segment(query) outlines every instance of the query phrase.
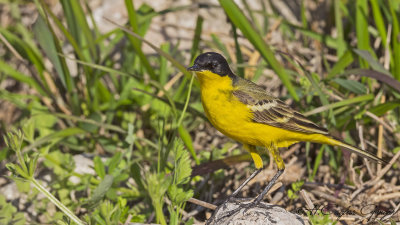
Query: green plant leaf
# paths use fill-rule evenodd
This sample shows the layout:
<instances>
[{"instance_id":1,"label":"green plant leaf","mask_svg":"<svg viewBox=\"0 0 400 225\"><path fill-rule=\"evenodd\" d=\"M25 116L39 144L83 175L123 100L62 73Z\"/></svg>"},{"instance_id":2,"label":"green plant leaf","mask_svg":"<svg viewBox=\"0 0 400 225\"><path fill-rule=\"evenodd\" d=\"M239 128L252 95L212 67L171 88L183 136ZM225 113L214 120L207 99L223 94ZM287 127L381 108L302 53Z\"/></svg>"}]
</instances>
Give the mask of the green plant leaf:
<instances>
[{"instance_id":1,"label":"green plant leaf","mask_svg":"<svg viewBox=\"0 0 400 225\"><path fill-rule=\"evenodd\" d=\"M352 51L348 50L339 58L339 59L336 63L331 69L328 74L326 78L329 79L331 79L336 76L340 73L348 66L354 61L354 59Z\"/></svg>"},{"instance_id":2,"label":"green plant leaf","mask_svg":"<svg viewBox=\"0 0 400 225\"><path fill-rule=\"evenodd\" d=\"M194 148L193 145L192 139L188 131L182 125L178 127L178 131L181 138L183 142L188 149L189 151L198 166L200 163L200 161L197 156Z\"/></svg>"},{"instance_id":3,"label":"green plant leaf","mask_svg":"<svg viewBox=\"0 0 400 225\"><path fill-rule=\"evenodd\" d=\"M71 78L64 59L59 57L58 53L60 48L57 44L54 38L53 34L47 25L46 21L40 16L39 16L33 27L33 30L39 43L54 66L61 81L66 90L72 91L73 89Z\"/></svg>"},{"instance_id":4,"label":"green plant leaf","mask_svg":"<svg viewBox=\"0 0 400 225\"><path fill-rule=\"evenodd\" d=\"M87 208L91 209L97 206L110 188L114 180L114 176L107 174L101 182L96 188L93 192L91 198L83 205Z\"/></svg>"},{"instance_id":5,"label":"green plant leaf","mask_svg":"<svg viewBox=\"0 0 400 225\"><path fill-rule=\"evenodd\" d=\"M322 145L315 160L313 169L311 178L310 179L312 182L316 174L320 164L322 163L322 157L324 152L325 146L326 145Z\"/></svg>"},{"instance_id":6,"label":"green plant leaf","mask_svg":"<svg viewBox=\"0 0 400 225\"><path fill-rule=\"evenodd\" d=\"M397 101L387 102L377 105L369 109L369 111L377 116L383 116L385 113L395 109L399 107L400 107L400 102L398 99Z\"/></svg>"},{"instance_id":7,"label":"green plant leaf","mask_svg":"<svg viewBox=\"0 0 400 225\"><path fill-rule=\"evenodd\" d=\"M43 96L47 96L47 94L42 88L33 78L21 73L13 68L5 62L2 60L0 60L0 71L4 72L6 75L18 81L25 83L34 89L38 92Z\"/></svg>"},{"instance_id":8,"label":"green plant leaf","mask_svg":"<svg viewBox=\"0 0 400 225\"><path fill-rule=\"evenodd\" d=\"M105 168L105 167L100 157L99 156L95 156L93 161L94 163L94 169L97 175L102 179L104 179L105 175L106 175Z\"/></svg>"},{"instance_id":9,"label":"green plant leaf","mask_svg":"<svg viewBox=\"0 0 400 225\"><path fill-rule=\"evenodd\" d=\"M194 60L195 56L196 56L197 52L199 49L199 45L201 38L202 26L204 19L200 15L197 17L195 31L194 36L190 53L191 57L190 56L191 61Z\"/></svg>"},{"instance_id":10,"label":"green plant leaf","mask_svg":"<svg viewBox=\"0 0 400 225\"><path fill-rule=\"evenodd\" d=\"M338 78L333 79L333 81L348 90L357 94L366 94L367 92L367 88L362 84L357 81L353 80L349 80Z\"/></svg>"},{"instance_id":11,"label":"green plant leaf","mask_svg":"<svg viewBox=\"0 0 400 225\"><path fill-rule=\"evenodd\" d=\"M360 102L366 102L372 100L374 97L374 95L370 94L366 94L368 95L363 95L348 99L343 100L338 102L333 103L316 108L308 112L304 113L305 116L308 116L325 111L331 109L339 107L347 106L353 104Z\"/></svg>"},{"instance_id":12,"label":"green plant leaf","mask_svg":"<svg viewBox=\"0 0 400 225\"><path fill-rule=\"evenodd\" d=\"M122 155L121 152L116 152L114 156L111 159L108 166L109 173L113 173L116 168L117 168L119 164L122 159Z\"/></svg>"},{"instance_id":13,"label":"green plant leaf","mask_svg":"<svg viewBox=\"0 0 400 225\"><path fill-rule=\"evenodd\" d=\"M375 70L385 74L391 76L390 72L389 72L375 59L373 57L368 51L364 50L354 49L353 51L362 58L369 63L370 66Z\"/></svg>"},{"instance_id":14,"label":"green plant leaf","mask_svg":"<svg viewBox=\"0 0 400 225\"><path fill-rule=\"evenodd\" d=\"M357 48L361 50L365 50L373 52L370 46L369 32L368 29L368 8L367 1L363 0L357 0L353 2L355 4L356 10L355 19L356 17L356 26L357 44ZM362 59L359 60L361 68L368 68L368 64Z\"/></svg>"},{"instance_id":15,"label":"green plant leaf","mask_svg":"<svg viewBox=\"0 0 400 225\"><path fill-rule=\"evenodd\" d=\"M178 185L179 184L185 184L190 180L190 176L192 171L190 163L190 160L188 152L184 150L182 143L179 141L175 141L173 149L174 149L175 158L174 179L174 183Z\"/></svg>"}]
</instances>

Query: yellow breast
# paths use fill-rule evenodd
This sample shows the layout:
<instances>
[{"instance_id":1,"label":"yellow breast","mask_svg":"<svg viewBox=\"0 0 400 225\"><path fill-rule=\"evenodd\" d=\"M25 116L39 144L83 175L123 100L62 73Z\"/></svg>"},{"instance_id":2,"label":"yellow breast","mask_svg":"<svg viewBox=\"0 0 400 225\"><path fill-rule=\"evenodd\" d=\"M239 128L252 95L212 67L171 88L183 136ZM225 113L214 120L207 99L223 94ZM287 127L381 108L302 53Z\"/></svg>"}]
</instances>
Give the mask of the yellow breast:
<instances>
[{"instance_id":1,"label":"yellow breast","mask_svg":"<svg viewBox=\"0 0 400 225\"><path fill-rule=\"evenodd\" d=\"M261 145L252 131L255 131L254 124L251 119L252 115L249 108L238 100L232 93L233 90L231 78L227 76L221 77L206 71L197 73L201 86L201 94L203 107L208 118L215 128L227 136L243 143L254 144Z\"/></svg>"}]
</instances>

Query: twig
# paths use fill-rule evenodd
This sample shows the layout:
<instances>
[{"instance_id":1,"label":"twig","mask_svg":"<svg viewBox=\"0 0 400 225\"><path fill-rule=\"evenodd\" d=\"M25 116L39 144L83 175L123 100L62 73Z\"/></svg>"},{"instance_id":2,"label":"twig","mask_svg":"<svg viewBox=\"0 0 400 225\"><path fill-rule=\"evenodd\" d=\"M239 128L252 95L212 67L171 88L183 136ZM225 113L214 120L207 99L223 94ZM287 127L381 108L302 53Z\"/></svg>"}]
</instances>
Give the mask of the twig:
<instances>
[{"instance_id":1,"label":"twig","mask_svg":"<svg viewBox=\"0 0 400 225\"><path fill-rule=\"evenodd\" d=\"M192 211L187 213L187 215L183 216L182 220L183 219L185 221L186 221L190 218L193 218L198 214L203 211L204 211L205 208L201 207L202 206L197 206L195 210ZM197 224L196 219L193 220L195 220L195 224Z\"/></svg>"},{"instance_id":2,"label":"twig","mask_svg":"<svg viewBox=\"0 0 400 225\"><path fill-rule=\"evenodd\" d=\"M361 185L357 180L356 178L356 174L355 169L353 165L354 164L354 160L351 156L349 160L349 167L348 167L350 172L350 176L352 180L356 187L357 185L358 189Z\"/></svg>"},{"instance_id":3,"label":"twig","mask_svg":"<svg viewBox=\"0 0 400 225\"><path fill-rule=\"evenodd\" d=\"M289 148L289 150L284 152L282 155L282 159L285 159L289 157L289 156L293 156L293 153L301 147L299 146L301 145L297 144Z\"/></svg>"},{"instance_id":4,"label":"twig","mask_svg":"<svg viewBox=\"0 0 400 225\"><path fill-rule=\"evenodd\" d=\"M214 210L218 207L216 205L202 201L194 198L191 198L187 201L197 205L199 205L206 208L213 210Z\"/></svg>"},{"instance_id":5,"label":"twig","mask_svg":"<svg viewBox=\"0 0 400 225\"><path fill-rule=\"evenodd\" d=\"M310 210L313 210L315 207L313 203L308 195L308 194L304 189L300 191L301 196L302 196L305 201L307 205Z\"/></svg>"},{"instance_id":6,"label":"twig","mask_svg":"<svg viewBox=\"0 0 400 225\"><path fill-rule=\"evenodd\" d=\"M375 120L390 132L392 133L396 130L393 127L388 124L382 119L378 117L374 114L368 111L366 111L365 114L366 115Z\"/></svg>"},{"instance_id":7,"label":"twig","mask_svg":"<svg viewBox=\"0 0 400 225\"><path fill-rule=\"evenodd\" d=\"M371 186L376 184L388 171L400 156L400 151L396 153L396 154L384 168L379 172L374 180L367 182Z\"/></svg>"},{"instance_id":8,"label":"twig","mask_svg":"<svg viewBox=\"0 0 400 225\"><path fill-rule=\"evenodd\" d=\"M363 126L362 126L357 122L356 122L358 129L359 137L360 139L361 149L365 151L365 147L363 135ZM374 177L371 167L369 162L364 158L364 163L366 166L368 172L370 176L370 177Z\"/></svg>"},{"instance_id":9,"label":"twig","mask_svg":"<svg viewBox=\"0 0 400 225\"><path fill-rule=\"evenodd\" d=\"M380 181L376 183L367 193L369 195L374 194L372 193L376 193L376 191L386 182L383 180L378 180Z\"/></svg>"},{"instance_id":10,"label":"twig","mask_svg":"<svg viewBox=\"0 0 400 225\"><path fill-rule=\"evenodd\" d=\"M283 183L282 182L278 182L274 184L271 188L269 192L269 193L273 193L274 192L281 187L282 187Z\"/></svg>"},{"instance_id":11,"label":"twig","mask_svg":"<svg viewBox=\"0 0 400 225\"><path fill-rule=\"evenodd\" d=\"M350 201L351 201L360 193L364 191L370 187L365 185L364 186L360 186L359 188L350 195Z\"/></svg>"},{"instance_id":12,"label":"twig","mask_svg":"<svg viewBox=\"0 0 400 225\"><path fill-rule=\"evenodd\" d=\"M390 52L389 45L391 38L392 25L390 24L389 23L387 30L387 39L382 41L386 41L386 45L384 57L384 68L388 70L389 70L390 62L391 58L390 56Z\"/></svg>"},{"instance_id":13,"label":"twig","mask_svg":"<svg viewBox=\"0 0 400 225\"><path fill-rule=\"evenodd\" d=\"M124 224L125 225L129 225L130 222L133 216L131 215L133 214L129 214Z\"/></svg>"},{"instance_id":14,"label":"twig","mask_svg":"<svg viewBox=\"0 0 400 225\"><path fill-rule=\"evenodd\" d=\"M302 185L305 187L313 188L324 187L324 186L336 189L340 187L343 189L347 189L351 191L357 190L356 189L355 187L344 184L343 185L326 183L318 182L306 182Z\"/></svg>"},{"instance_id":15,"label":"twig","mask_svg":"<svg viewBox=\"0 0 400 225\"><path fill-rule=\"evenodd\" d=\"M382 154L383 138L383 125L381 124L379 124L378 129L378 146L377 157L382 158ZM377 166L377 171L379 174L380 170L381 172L382 166L383 165L379 164ZM382 104L385 103L385 96L386 95L382 94L381 101Z\"/></svg>"},{"instance_id":16,"label":"twig","mask_svg":"<svg viewBox=\"0 0 400 225\"><path fill-rule=\"evenodd\" d=\"M392 193L384 195L377 196L373 198L374 200L374 202L379 202L387 200L396 198L400 198L400 192L394 192L396 193Z\"/></svg>"},{"instance_id":17,"label":"twig","mask_svg":"<svg viewBox=\"0 0 400 225\"><path fill-rule=\"evenodd\" d=\"M392 213L387 215L383 217L382 216L382 221L384 221L390 218L399 211L400 207L400 204L398 204L395 208Z\"/></svg>"},{"instance_id":18,"label":"twig","mask_svg":"<svg viewBox=\"0 0 400 225\"><path fill-rule=\"evenodd\" d=\"M349 202L345 202L339 199L338 198L323 192L316 190L312 190L311 192L319 197L332 202L346 209L352 211L358 215L363 216L363 215L360 210L351 205Z\"/></svg>"}]
</instances>

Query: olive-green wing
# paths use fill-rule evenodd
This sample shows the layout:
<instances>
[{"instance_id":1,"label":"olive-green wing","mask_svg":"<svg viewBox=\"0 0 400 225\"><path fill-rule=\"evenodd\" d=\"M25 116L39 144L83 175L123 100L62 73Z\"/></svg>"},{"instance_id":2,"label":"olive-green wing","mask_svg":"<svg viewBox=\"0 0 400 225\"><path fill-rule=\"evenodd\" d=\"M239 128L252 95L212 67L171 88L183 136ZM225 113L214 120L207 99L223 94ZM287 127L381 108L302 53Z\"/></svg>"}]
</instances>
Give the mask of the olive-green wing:
<instances>
[{"instance_id":1,"label":"olive-green wing","mask_svg":"<svg viewBox=\"0 0 400 225\"><path fill-rule=\"evenodd\" d=\"M306 133L311 133L328 134L327 130L320 127L298 112L297 112L280 100L267 93L263 88L249 81L241 79L234 83L235 89L232 93L235 96L251 110L253 114L253 121L288 130Z\"/></svg>"}]
</instances>

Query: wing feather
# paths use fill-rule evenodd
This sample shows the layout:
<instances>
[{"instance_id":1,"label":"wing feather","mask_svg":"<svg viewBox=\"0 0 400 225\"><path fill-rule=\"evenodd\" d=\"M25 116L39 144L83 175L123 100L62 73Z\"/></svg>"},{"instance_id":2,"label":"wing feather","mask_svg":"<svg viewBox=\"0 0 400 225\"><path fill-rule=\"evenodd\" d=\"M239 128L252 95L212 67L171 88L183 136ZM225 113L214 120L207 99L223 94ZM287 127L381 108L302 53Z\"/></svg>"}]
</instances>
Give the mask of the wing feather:
<instances>
[{"instance_id":1,"label":"wing feather","mask_svg":"<svg viewBox=\"0 0 400 225\"><path fill-rule=\"evenodd\" d=\"M311 133L328 134L327 130L318 126L300 113L292 109L282 101L274 97L268 93L259 86L247 80L240 80L236 85L236 89L231 93L235 96L251 110L253 114L253 122L261 123L280 128L286 129L292 131L296 131L306 133ZM246 81L246 85L242 84Z\"/></svg>"}]
</instances>

